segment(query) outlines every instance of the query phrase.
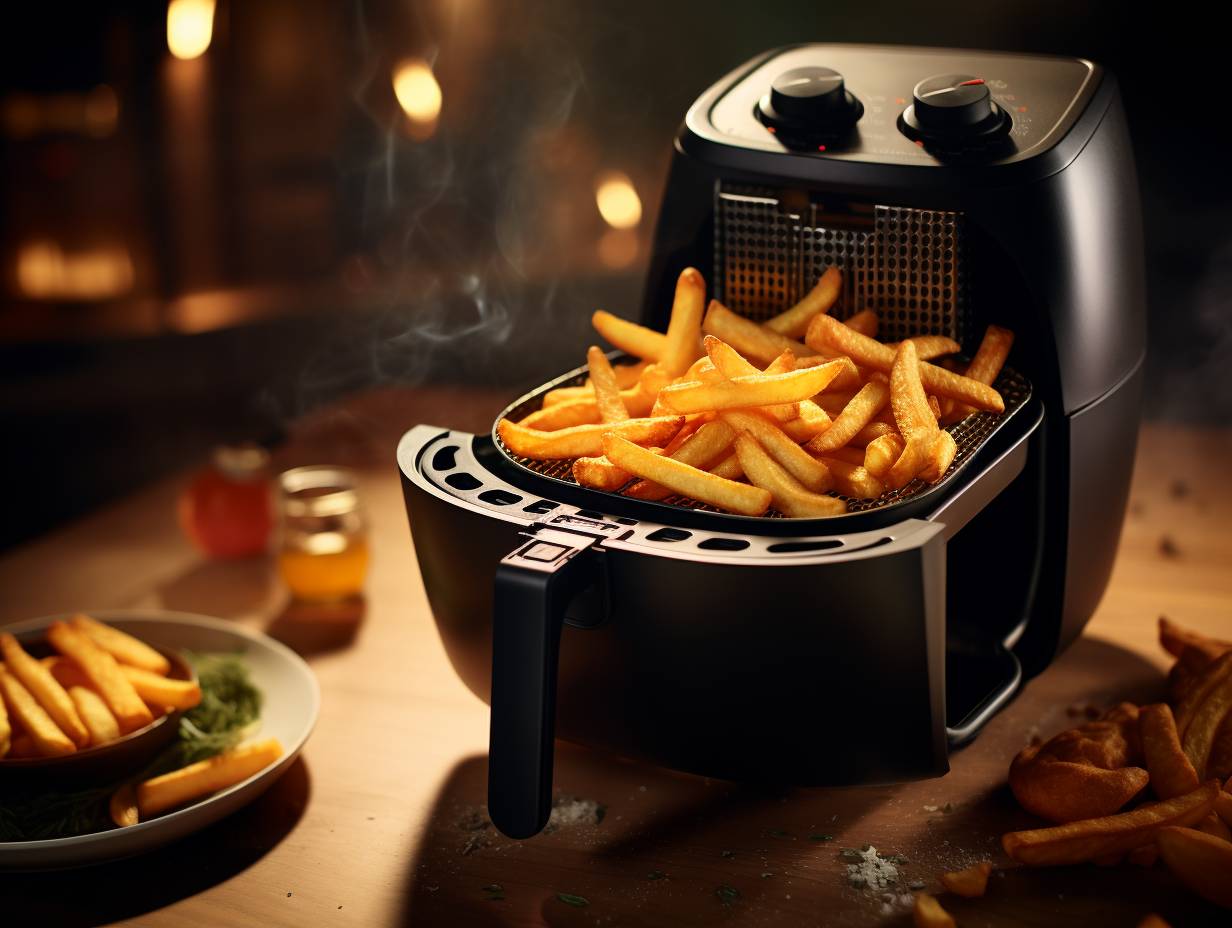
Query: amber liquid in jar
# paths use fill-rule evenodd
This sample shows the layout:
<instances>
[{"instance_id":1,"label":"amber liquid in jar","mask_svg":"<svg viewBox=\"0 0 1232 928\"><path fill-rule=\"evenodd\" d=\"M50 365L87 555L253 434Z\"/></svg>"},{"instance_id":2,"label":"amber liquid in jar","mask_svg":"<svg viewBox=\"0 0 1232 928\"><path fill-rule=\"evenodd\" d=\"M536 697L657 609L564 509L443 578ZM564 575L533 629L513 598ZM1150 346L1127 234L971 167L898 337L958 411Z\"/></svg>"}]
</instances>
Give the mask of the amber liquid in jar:
<instances>
[{"instance_id":1,"label":"amber liquid in jar","mask_svg":"<svg viewBox=\"0 0 1232 928\"><path fill-rule=\"evenodd\" d=\"M282 542L278 557L280 574L289 591L296 599L310 601L340 600L357 595L362 591L369 564L369 545L354 475L341 467L304 467L288 471L280 478L282 518Z\"/></svg>"}]
</instances>

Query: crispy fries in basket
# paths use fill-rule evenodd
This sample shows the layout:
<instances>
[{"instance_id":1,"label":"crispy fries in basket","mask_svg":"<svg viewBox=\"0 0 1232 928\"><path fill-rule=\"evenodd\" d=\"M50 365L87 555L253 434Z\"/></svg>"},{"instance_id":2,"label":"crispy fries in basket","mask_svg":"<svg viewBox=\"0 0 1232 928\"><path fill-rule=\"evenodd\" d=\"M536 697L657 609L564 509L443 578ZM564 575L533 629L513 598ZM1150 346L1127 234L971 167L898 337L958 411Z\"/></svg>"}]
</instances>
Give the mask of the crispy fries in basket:
<instances>
[{"instance_id":1,"label":"crispy fries in basket","mask_svg":"<svg viewBox=\"0 0 1232 928\"><path fill-rule=\"evenodd\" d=\"M621 318L599 309L592 316L592 324L602 337L615 347L631 355L652 361L658 361L666 348L667 335Z\"/></svg>"},{"instance_id":2,"label":"crispy fries in basket","mask_svg":"<svg viewBox=\"0 0 1232 928\"><path fill-rule=\"evenodd\" d=\"M843 321L845 325L860 333L869 337L875 337L879 327L879 318L876 312L870 309L866 309L858 312Z\"/></svg>"},{"instance_id":3,"label":"crispy fries in basket","mask_svg":"<svg viewBox=\"0 0 1232 928\"><path fill-rule=\"evenodd\" d=\"M1156 704L1142 707L1139 714L1139 728L1145 764L1150 776L1150 784L1157 797L1165 800L1190 792L1200 784L1200 779L1182 748L1171 708L1166 704Z\"/></svg>"},{"instance_id":4,"label":"crispy fries in basket","mask_svg":"<svg viewBox=\"0 0 1232 928\"><path fill-rule=\"evenodd\" d=\"M595 395L595 402L600 421L606 423L622 422L630 418L628 411L620 395L620 391L617 385L614 371L605 353L598 346L591 346L587 353L588 368Z\"/></svg>"},{"instance_id":5,"label":"crispy fries in basket","mask_svg":"<svg viewBox=\"0 0 1232 928\"><path fill-rule=\"evenodd\" d=\"M597 401L593 397L587 398L571 399L544 406L520 420L519 424L525 427L546 431L552 431L579 425L592 424L602 421Z\"/></svg>"},{"instance_id":6,"label":"crispy fries in basket","mask_svg":"<svg viewBox=\"0 0 1232 928\"><path fill-rule=\"evenodd\" d=\"M696 382L677 384L664 388L659 395L659 402L668 410L679 413L688 413L756 406L770 406L807 399L826 388L842 368L842 361L833 361L820 366L778 374L753 374L711 384Z\"/></svg>"},{"instance_id":7,"label":"crispy fries in basket","mask_svg":"<svg viewBox=\"0 0 1232 928\"><path fill-rule=\"evenodd\" d=\"M1165 864L1185 885L1207 900L1226 908L1232 907L1232 844L1190 828L1167 826L1159 829L1155 840Z\"/></svg>"},{"instance_id":8,"label":"crispy fries in basket","mask_svg":"<svg viewBox=\"0 0 1232 928\"><path fill-rule=\"evenodd\" d=\"M671 415L662 417L631 419L621 423L582 425L551 432L530 429L506 419L498 423L497 431L501 439L514 454L536 460L551 460L584 457L596 457L602 454L603 436L606 432L612 432L640 444L666 444L684 423L684 416Z\"/></svg>"},{"instance_id":9,"label":"crispy fries in basket","mask_svg":"<svg viewBox=\"0 0 1232 928\"><path fill-rule=\"evenodd\" d=\"M831 456L823 456L819 459L828 467L834 480L835 489L838 493L853 498L867 499L879 497L886 490L883 482L872 475L862 466Z\"/></svg>"},{"instance_id":10,"label":"crispy fries in basket","mask_svg":"<svg viewBox=\"0 0 1232 928\"><path fill-rule=\"evenodd\" d=\"M658 360L668 375L674 377L683 374L697 357L703 311L705 306L705 284L701 275L696 269L689 267L682 271L678 279L665 342Z\"/></svg>"},{"instance_id":11,"label":"crispy fries in basket","mask_svg":"<svg viewBox=\"0 0 1232 928\"><path fill-rule=\"evenodd\" d=\"M120 735L119 724L103 700L95 691L84 686L76 685L68 688L68 693L78 713L89 732L89 745L96 746L117 739Z\"/></svg>"},{"instance_id":12,"label":"crispy fries in basket","mask_svg":"<svg viewBox=\"0 0 1232 928\"><path fill-rule=\"evenodd\" d=\"M746 431L737 436L735 444L737 457L744 473L755 486L762 487L770 493L775 508L789 517L798 518L823 518L846 512L846 504L837 498L810 491L798 481L783 467Z\"/></svg>"},{"instance_id":13,"label":"crispy fries in basket","mask_svg":"<svg viewBox=\"0 0 1232 928\"><path fill-rule=\"evenodd\" d=\"M735 431L723 421L715 420L704 424L676 450L664 450L666 456L692 467L700 469L707 469L727 453L735 439ZM626 491L626 495L638 499L656 501L671 495L673 491L643 478Z\"/></svg>"},{"instance_id":14,"label":"crispy fries in basket","mask_svg":"<svg viewBox=\"0 0 1232 928\"><path fill-rule=\"evenodd\" d=\"M201 689L195 681L172 679L140 668L121 665L121 670L139 695L147 704L164 708L185 710L193 708L200 703L202 696Z\"/></svg>"},{"instance_id":15,"label":"crispy fries in basket","mask_svg":"<svg viewBox=\"0 0 1232 928\"><path fill-rule=\"evenodd\" d=\"M0 668L0 696L7 705L13 719L32 740L39 756L57 756L74 753L76 749L74 742L59 729L51 717L12 672L5 668Z\"/></svg>"},{"instance_id":16,"label":"crispy fries in basket","mask_svg":"<svg viewBox=\"0 0 1232 928\"><path fill-rule=\"evenodd\" d=\"M824 493L833 487L833 480L827 467L808 453L805 449L766 418L755 412L733 410L721 414L721 418L738 432L746 432L754 438L762 449L768 454L805 489L815 493ZM745 474L751 474L741 458Z\"/></svg>"},{"instance_id":17,"label":"crispy fries in basket","mask_svg":"<svg viewBox=\"0 0 1232 928\"><path fill-rule=\"evenodd\" d=\"M57 651L70 658L80 667L116 718L122 733L126 734L153 721L153 715L125 676L110 653L101 649L90 639L65 623L57 621L47 631L48 640Z\"/></svg>"},{"instance_id":18,"label":"crispy fries in basket","mask_svg":"<svg viewBox=\"0 0 1232 928\"><path fill-rule=\"evenodd\" d=\"M1216 736L1224 722L1232 713L1232 673L1224 672L1214 686L1210 687L1202 701L1193 712L1181 736L1182 746L1186 755L1200 778L1207 777L1207 767ZM1227 660L1227 655L1219 661Z\"/></svg>"},{"instance_id":19,"label":"crispy fries in basket","mask_svg":"<svg viewBox=\"0 0 1232 928\"><path fill-rule=\"evenodd\" d=\"M13 635L0 632L0 651L7 665L8 671L13 674L37 701L64 734L68 736L78 748L85 746L90 740L89 732L79 716L69 695L42 663L26 653Z\"/></svg>"},{"instance_id":20,"label":"crispy fries in basket","mask_svg":"<svg viewBox=\"0 0 1232 928\"><path fill-rule=\"evenodd\" d=\"M848 444L886 405L890 397L890 388L884 383L877 381L870 381L857 392L828 429L809 442L808 447L811 452L820 454L833 451Z\"/></svg>"},{"instance_id":21,"label":"crispy fries in basket","mask_svg":"<svg viewBox=\"0 0 1232 928\"><path fill-rule=\"evenodd\" d=\"M906 446L897 433L891 431L886 434L881 435L869 442L865 448L864 467L872 475L880 480L884 480L892 467L902 454Z\"/></svg>"},{"instance_id":22,"label":"crispy fries in basket","mask_svg":"<svg viewBox=\"0 0 1232 928\"><path fill-rule=\"evenodd\" d=\"M733 312L717 300L710 300L702 326L702 331L717 338L730 345L742 355L757 364L767 365L787 349L791 349L797 358L818 353L807 346L762 326Z\"/></svg>"},{"instance_id":23,"label":"crispy fries in basket","mask_svg":"<svg viewBox=\"0 0 1232 928\"><path fill-rule=\"evenodd\" d=\"M164 675L170 672L171 666L167 658L148 644L118 629L98 621L83 613L78 613L69 620L71 626L88 637L102 649L109 652L118 662Z\"/></svg>"},{"instance_id":24,"label":"crispy fries in basket","mask_svg":"<svg viewBox=\"0 0 1232 928\"><path fill-rule=\"evenodd\" d=\"M614 433L608 433L603 440L603 453L618 466L677 493L744 515L761 515L769 508L772 494L761 488L721 478L671 458L663 457L638 446Z\"/></svg>"},{"instance_id":25,"label":"crispy fries in basket","mask_svg":"<svg viewBox=\"0 0 1232 928\"><path fill-rule=\"evenodd\" d=\"M995 325L990 325L986 330L983 340L965 373L966 377L979 382L990 385L995 381L1006 361L1013 344L1014 336L1012 331ZM970 405L954 403L946 416L947 423L959 421L974 410Z\"/></svg>"},{"instance_id":26,"label":"crispy fries in basket","mask_svg":"<svg viewBox=\"0 0 1232 928\"><path fill-rule=\"evenodd\" d=\"M794 306L766 321L765 327L771 331L793 339L798 339L803 337L811 320L815 315L828 313L842 293L842 273L837 267L831 266L824 272L819 280L809 293Z\"/></svg>"}]
</instances>

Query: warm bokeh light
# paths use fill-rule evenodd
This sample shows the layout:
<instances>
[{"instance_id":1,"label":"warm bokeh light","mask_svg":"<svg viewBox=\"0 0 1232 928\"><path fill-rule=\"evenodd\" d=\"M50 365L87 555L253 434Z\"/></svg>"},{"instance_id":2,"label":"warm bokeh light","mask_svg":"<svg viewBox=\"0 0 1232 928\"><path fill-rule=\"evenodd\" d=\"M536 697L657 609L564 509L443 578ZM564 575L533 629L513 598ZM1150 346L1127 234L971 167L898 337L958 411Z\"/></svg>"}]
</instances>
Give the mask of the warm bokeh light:
<instances>
[{"instance_id":1,"label":"warm bokeh light","mask_svg":"<svg viewBox=\"0 0 1232 928\"><path fill-rule=\"evenodd\" d=\"M70 93L39 95L24 93L11 94L0 100L0 120L5 136L16 139L28 139L43 133L64 133L81 134L97 138L107 137L115 131L119 115L119 101L114 89L102 83L87 94Z\"/></svg>"},{"instance_id":2,"label":"warm bokeh light","mask_svg":"<svg viewBox=\"0 0 1232 928\"><path fill-rule=\"evenodd\" d=\"M429 125L435 123L440 113L442 105L442 92L429 63L421 59L406 59L399 63L393 73L393 87L399 104L407 116L414 124Z\"/></svg>"},{"instance_id":3,"label":"warm bokeh light","mask_svg":"<svg viewBox=\"0 0 1232 928\"><path fill-rule=\"evenodd\" d=\"M607 229L599 240L597 249L600 262L605 266L614 270L619 270L629 267L636 261L639 250L639 240L636 233L627 229Z\"/></svg>"},{"instance_id":4,"label":"warm bokeh light","mask_svg":"<svg viewBox=\"0 0 1232 928\"><path fill-rule=\"evenodd\" d=\"M187 60L199 57L205 53L211 43L215 8L215 0L170 0L167 12L167 41L170 52L177 58Z\"/></svg>"},{"instance_id":5,"label":"warm bokeh light","mask_svg":"<svg viewBox=\"0 0 1232 928\"><path fill-rule=\"evenodd\" d=\"M128 293L132 288L134 272L128 250L119 245L101 247L66 253L57 242L38 241L25 244L18 250L16 264L16 280L20 294L33 299L49 300L58 299L82 300L114 298Z\"/></svg>"},{"instance_id":6,"label":"warm bokeh light","mask_svg":"<svg viewBox=\"0 0 1232 928\"><path fill-rule=\"evenodd\" d=\"M615 229L632 229L639 224L642 214L641 201L629 177L621 172L612 172L602 176L596 188L596 201L598 209L604 220Z\"/></svg>"}]
</instances>

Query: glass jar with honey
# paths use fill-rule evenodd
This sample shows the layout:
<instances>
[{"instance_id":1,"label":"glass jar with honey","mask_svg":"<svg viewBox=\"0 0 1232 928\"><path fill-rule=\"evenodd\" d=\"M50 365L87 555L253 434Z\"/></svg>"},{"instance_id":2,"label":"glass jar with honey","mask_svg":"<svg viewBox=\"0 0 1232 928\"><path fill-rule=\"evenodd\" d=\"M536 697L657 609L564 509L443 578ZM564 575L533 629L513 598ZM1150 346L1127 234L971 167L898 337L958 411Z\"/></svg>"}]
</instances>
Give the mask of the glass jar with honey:
<instances>
[{"instance_id":1,"label":"glass jar with honey","mask_svg":"<svg viewBox=\"0 0 1232 928\"><path fill-rule=\"evenodd\" d=\"M345 468L332 466L305 466L286 471L279 477L281 520L280 573L291 594L299 600L324 601L344 599L361 593L368 566L369 558L366 521L363 514L355 473Z\"/></svg>"}]
</instances>

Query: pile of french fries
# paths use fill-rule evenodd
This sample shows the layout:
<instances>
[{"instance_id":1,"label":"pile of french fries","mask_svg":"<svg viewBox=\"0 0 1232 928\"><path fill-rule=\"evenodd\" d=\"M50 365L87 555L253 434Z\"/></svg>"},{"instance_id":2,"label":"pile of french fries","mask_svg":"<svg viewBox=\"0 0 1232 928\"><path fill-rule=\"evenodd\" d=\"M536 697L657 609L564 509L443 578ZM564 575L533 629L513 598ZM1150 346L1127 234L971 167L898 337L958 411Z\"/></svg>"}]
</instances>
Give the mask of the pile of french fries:
<instances>
[{"instance_id":1,"label":"pile of french fries","mask_svg":"<svg viewBox=\"0 0 1232 928\"><path fill-rule=\"evenodd\" d=\"M957 444L945 428L975 411L1004 413L1004 400L993 386L1014 341L1011 331L990 325L975 356L960 374L957 362L930 363L960 350L948 336L924 335L889 344L876 341L877 313L867 309L842 322L828 315L842 289L841 271L831 267L799 303L760 325L711 300L707 308L705 283L699 271L688 267L679 275L666 334L598 310L592 325L608 343L641 361L613 367L597 345L587 350L588 382L547 392L541 408L517 422L502 418L496 433L514 455L533 460L572 460L572 476L581 485L649 501L679 495L737 514L759 516L773 508L786 517L817 518L845 513L846 500L875 498L920 479L922 485L940 481L954 460Z\"/></svg>"}]
</instances>

